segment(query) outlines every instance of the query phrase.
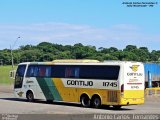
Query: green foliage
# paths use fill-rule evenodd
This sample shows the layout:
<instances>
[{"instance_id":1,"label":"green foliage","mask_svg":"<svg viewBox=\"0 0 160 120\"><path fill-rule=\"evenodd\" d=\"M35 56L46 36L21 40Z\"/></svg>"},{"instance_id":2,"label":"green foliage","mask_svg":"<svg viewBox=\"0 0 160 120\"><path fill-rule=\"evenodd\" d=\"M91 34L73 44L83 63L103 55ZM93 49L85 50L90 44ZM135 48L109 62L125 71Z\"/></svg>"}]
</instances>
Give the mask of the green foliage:
<instances>
[{"instance_id":1,"label":"green foliage","mask_svg":"<svg viewBox=\"0 0 160 120\"><path fill-rule=\"evenodd\" d=\"M14 62L15 64L19 64L21 62L43 61L51 61L57 59L96 59L101 61L108 60L117 60L126 61L124 60L131 61L151 62L160 62L160 50L156 51L157 50L154 50L150 52L149 51L147 47L143 47L137 48L137 46L133 45L128 45L122 50L120 50L114 47L106 48L101 47L97 50L95 46L86 46L80 43L78 43L72 46L73 45L64 45L54 44L46 42L42 42L35 46L31 45L20 46L20 48L15 50L13 50ZM5 50L0 50L0 65L11 65L11 51L8 49L3 49Z\"/></svg>"}]
</instances>

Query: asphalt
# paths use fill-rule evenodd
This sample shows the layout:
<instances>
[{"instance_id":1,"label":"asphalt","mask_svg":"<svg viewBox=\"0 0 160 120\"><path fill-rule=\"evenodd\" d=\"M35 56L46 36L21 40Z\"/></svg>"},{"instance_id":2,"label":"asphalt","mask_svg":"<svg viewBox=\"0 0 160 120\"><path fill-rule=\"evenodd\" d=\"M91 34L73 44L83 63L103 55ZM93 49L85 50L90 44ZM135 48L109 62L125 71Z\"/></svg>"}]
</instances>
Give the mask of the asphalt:
<instances>
[{"instance_id":1,"label":"asphalt","mask_svg":"<svg viewBox=\"0 0 160 120\"><path fill-rule=\"evenodd\" d=\"M18 99L14 97L13 92L13 86L11 85L0 85L0 119L5 120L13 119L16 120L45 120L43 119L47 120L54 119L59 120L63 119L68 120L85 120L85 119L89 120L94 119L94 120L99 119L123 119L129 120L134 119L138 118L137 117L136 115L140 115L138 119L145 117L147 120L152 118L156 119L160 119L160 96L158 95L154 95L146 96L145 98L145 102L143 105L139 105L123 106L120 110L116 110L111 107L107 109L107 106L103 106L99 109L89 108L82 108L80 104L74 103L55 102L52 104L48 104L44 101L37 101L33 103L29 103L24 99ZM149 114L149 118L147 118L148 116Z\"/></svg>"}]
</instances>

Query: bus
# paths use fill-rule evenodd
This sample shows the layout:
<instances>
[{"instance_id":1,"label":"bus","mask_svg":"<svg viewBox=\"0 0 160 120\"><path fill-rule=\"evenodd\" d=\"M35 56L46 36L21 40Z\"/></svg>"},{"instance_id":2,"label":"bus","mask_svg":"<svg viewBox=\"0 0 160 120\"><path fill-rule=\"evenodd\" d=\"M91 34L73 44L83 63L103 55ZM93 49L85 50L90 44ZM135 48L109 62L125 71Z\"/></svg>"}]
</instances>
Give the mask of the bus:
<instances>
[{"instance_id":1,"label":"bus","mask_svg":"<svg viewBox=\"0 0 160 120\"><path fill-rule=\"evenodd\" d=\"M143 104L144 102L144 68L143 63L139 62L121 61L107 61L101 62L94 60L56 60L51 62L30 62L20 63L17 68L15 76L14 93L16 97L20 98L24 98L31 102L38 99L43 100L50 102L56 101L81 103L82 106L87 107L91 107L98 108L102 105L111 106L117 109L121 108L121 106Z\"/></svg>"}]
</instances>

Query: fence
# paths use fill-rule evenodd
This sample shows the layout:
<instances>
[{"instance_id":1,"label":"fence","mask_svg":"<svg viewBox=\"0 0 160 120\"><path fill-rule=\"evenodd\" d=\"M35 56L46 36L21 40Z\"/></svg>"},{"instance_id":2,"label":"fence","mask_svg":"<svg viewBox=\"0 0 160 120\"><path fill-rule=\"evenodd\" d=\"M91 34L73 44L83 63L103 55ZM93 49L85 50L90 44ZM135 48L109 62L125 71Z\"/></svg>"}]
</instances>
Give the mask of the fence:
<instances>
[{"instance_id":1,"label":"fence","mask_svg":"<svg viewBox=\"0 0 160 120\"><path fill-rule=\"evenodd\" d=\"M157 87L153 88L146 88L145 91L145 95L147 96L151 95L160 96L160 87Z\"/></svg>"}]
</instances>

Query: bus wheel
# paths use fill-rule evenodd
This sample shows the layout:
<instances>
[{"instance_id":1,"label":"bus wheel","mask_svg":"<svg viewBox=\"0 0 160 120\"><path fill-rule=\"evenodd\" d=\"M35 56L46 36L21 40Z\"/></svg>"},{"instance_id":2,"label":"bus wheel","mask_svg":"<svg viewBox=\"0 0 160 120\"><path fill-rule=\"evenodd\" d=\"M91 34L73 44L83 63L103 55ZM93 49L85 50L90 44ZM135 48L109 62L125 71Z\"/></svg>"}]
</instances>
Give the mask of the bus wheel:
<instances>
[{"instance_id":1,"label":"bus wheel","mask_svg":"<svg viewBox=\"0 0 160 120\"><path fill-rule=\"evenodd\" d=\"M34 96L32 92L30 91L28 91L26 96L29 103L30 102L34 102Z\"/></svg>"},{"instance_id":2,"label":"bus wheel","mask_svg":"<svg viewBox=\"0 0 160 120\"><path fill-rule=\"evenodd\" d=\"M90 107L90 100L88 96L87 95L83 95L82 97L81 95L80 101L82 106L85 107Z\"/></svg>"},{"instance_id":3,"label":"bus wheel","mask_svg":"<svg viewBox=\"0 0 160 120\"><path fill-rule=\"evenodd\" d=\"M119 105L113 105L113 108L115 109L119 109L123 106Z\"/></svg>"},{"instance_id":4,"label":"bus wheel","mask_svg":"<svg viewBox=\"0 0 160 120\"><path fill-rule=\"evenodd\" d=\"M100 97L96 96L94 97L93 97L91 101L92 107L96 108L100 108L101 104L101 100Z\"/></svg>"}]
</instances>

